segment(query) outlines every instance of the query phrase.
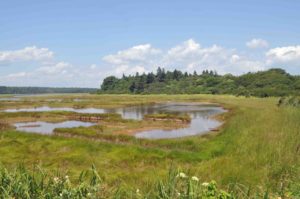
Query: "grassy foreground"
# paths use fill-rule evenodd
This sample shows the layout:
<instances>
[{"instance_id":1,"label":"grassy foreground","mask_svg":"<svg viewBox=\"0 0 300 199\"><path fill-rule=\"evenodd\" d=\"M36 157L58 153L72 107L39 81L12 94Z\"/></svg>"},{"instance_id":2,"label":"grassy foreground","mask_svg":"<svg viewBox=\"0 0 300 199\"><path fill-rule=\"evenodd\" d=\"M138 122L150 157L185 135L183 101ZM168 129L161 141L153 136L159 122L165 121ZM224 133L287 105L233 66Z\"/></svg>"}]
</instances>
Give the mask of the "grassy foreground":
<instances>
[{"instance_id":1,"label":"grassy foreground","mask_svg":"<svg viewBox=\"0 0 300 199\"><path fill-rule=\"evenodd\" d=\"M215 181L207 182L200 182L198 176L189 176L178 170L171 168L167 176L155 183L152 189L143 192L137 189L107 186L93 165L91 170L82 171L75 182L71 181L68 175L63 175L63 173L46 171L39 167L34 167L32 172L21 166L10 172L4 168L0 168L0 198L22 198L26 199L37 198L56 198L63 199L86 198L111 198L116 199L127 198L136 199L145 198L174 199L197 199L195 198L211 199L215 198L220 199L251 198L269 198L294 197L296 192L288 192L282 195L273 194L266 190L256 191L254 195L249 189L239 184L233 184L227 187L227 190L220 189Z\"/></svg>"},{"instance_id":2,"label":"grassy foreground","mask_svg":"<svg viewBox=\"0 0 300 199\"><path fill-rule=\"evenodd\" d=\"M1 103L0 108L4 109L8 107L27 107L43 105L77 107L108 107L167 101L212 102L219 103L231 111L218 117L226 121L219 131L202 136L197 136L178 139L150 141L146 140L137 140L131 137L120 143L114 140L110 142L92 139L72 138L57 136L48 136L20 133L8 127L2 129L0 135L0 162L11 171L19 164L23 164L29 167L33 165L39 165L44 168L63 171L69 175L71 180L93 164L97 167L108 187L121 187L133 190L139 189L142 193L146 193L155 188L155 183L168 174L171 165L181 170L186 171L189 176L194 175L198 177L200 182L209 182L213 180L217 181L220 187L225 189L232 184L242 184L253 194L266 191L279 196L295 195L299 194L300 174L299 168L300 164L299 156L300 150L300 109L292 107L277 107L278 98L248 98L228 96L198 95L152 95L146 96L124 95L85 95L81 97L86 100L73 102L71 98L79 98L81 95L69 96L52 96L63 100L59 102L48 102L41 97L32 101L28 100L17 102ZM26 116L17 116L21 119L26 120ZM6 122L5 116L0 122ZM109 137L117 137L113 134Z\"/></svg>"}]
</instances>

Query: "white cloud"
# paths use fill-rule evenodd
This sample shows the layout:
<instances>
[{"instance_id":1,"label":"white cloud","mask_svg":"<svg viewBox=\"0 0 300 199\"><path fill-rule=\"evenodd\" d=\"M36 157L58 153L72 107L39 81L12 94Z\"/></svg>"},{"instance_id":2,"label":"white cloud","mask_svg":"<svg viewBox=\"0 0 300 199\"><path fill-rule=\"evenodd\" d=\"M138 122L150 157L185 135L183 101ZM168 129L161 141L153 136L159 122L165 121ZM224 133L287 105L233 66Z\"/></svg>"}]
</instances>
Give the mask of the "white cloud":
<instances>
[{"instance_id":1,"label":"white cloud","mask_svg":"<svg viewBox=\"0 0 300 199\"><path fill-rule=\"evenodd\" d=\"M191 39L189 39L181 44L174 47L167 51L166 55L164 56L163 61L164 65L168 66L172 66L183 70L187 67L194 70L199 69L199 67L205 68L210 67L214 67L220 64L218 63L224 61L222 60L227 59L227 54L232 50L223 49L222 47L215 45L205 48L201 47L200 44Z\"/></svg>"},{"instance_id":2,"label":"white cloud","mask_svg":"<svg viewBox=\"0 0 300 199\"><path fill-rule=\"evenodd\" d=\"M31 46L33 47L26 47L22 49L18 50L10 51L0 51L0 61L10 61L8 62L17 61L33 61L45 60L53 58L54 53L47 48L38 48L35 46Z\"/></svg>"},{"instance_id":3,"label":"white cloud","mask_svg":"<svg viewBox=\"0 0 300 199\"><path fill-rule=\"evenodd\" d=\"M72 87L99 87L102 79L109 74L105 72L98 68L87 70L90 66L84 67L76 66L76 67L66 62L59 62L50 64L52 63L43 64L39 67L31 71L25 72L21 72L13 73L6 75L0 75L0 85L17 86L52 86L57 87L55 86Z\"/></svg>"},{"instance_id":4,"label":"white cloud","mask_svg":"<svg viewBox=\"0 0 300 199\"><path fill-rule=\"evenodd\" d=\"M252 49L257 48L267 48L269 45L267 41L262 39L256 38L255 38L251 40L247 42L246 41L246 46L249 48L254 48Z\"/></svg>"},{"instance_id":5,"label":"white cloud","mask_svg":"<svg viewBox=\"0 0 300 199\"><path fill-rule=\"evenodd\" d=\"M266 52L266 60L265 62L268 67L280 67L286 69L288 72L293 73L298 73L299 75L300 67L300 47L298 44L297 46L293 46L279 47L271 49Z\"/></svg>"},{"instance_id":6,"label":"white cloud","mask_svg":"<svg viewBox=\"0 0 300 199\"><path fill-rule=\"evenodd\" d=\"M7 77L10 78L14 78L12 79L16 78L19 78L24 77L28 75L26 72L21 72L17 73L13 73L8 75Z\"/></svg>"},{"instance_id":7,"label":"white cloud","mask_svg":"<svg viewBox=\"0 0 300 199\"><path fill-rule=\"evenodd\" d=\"M67 69L73 66L70 66L72 65L66 62L61 62L57 63L53 65L49 65L38 68L36 71L37 72L43 73L47 75L52 75L59 74L59 73L63 74L67 73Z\"/></svg>"},{"instance_id":8,"label":"white cloud","mask_svg":"<svg viewBox=\"0 0 300 199\"><path fill-rule=\"evenodd\" d=\"M190 39L172 47L164 50L155 48L149 44L138 45L103 57L102 63L83 66L73 65L67 62L55 62L46 59L52 57L53 53L39 53L45 55L41 56L37 53L33 55L29 53L19 53L23 50L13 53L0 54L0 60L8 60L12 61L17 60L32 60L40 60L43 56L45 59L37 63L41 64L30 71L27 71L30 67L25 70L19 70L18 72L4 75L0 75L0 84L9 85L30 86L67 86L90 87L99 87L102 79L109 75L115 75L120 77L123 74L131 74L155 71L158 66L164 67L168 70L178 69L184 71L192 72L195 70L200 73L203 70L215 70L221 74L229 73L236 74L240 74L251 71L265 70L271 67L281 67L289 72L299 74L300 68L300 46L289 46L270 49L264 54L255 57L247 52L242 52L235 49L227 48L218 45L204 46L192 39ZM13 51L4 51L8 53ZM38 51L37 48L32 48ZM32 50L25 50L26 52ZM48 50L41 50L46 52Z\"/></svg>"},{"instance_id":9,"label":"white cloud","mask_svg":"<svg viewBox=\"0 0 300 199\"><path fill-rule=\"evenodd\" d=\"M199 53L200 48L201 50L200 44L196 43L193 39L190 39L184 42L180 45L174 47L169 50L168 49L167 55L171 57L178 57L179 59L184 58L188 56L191 56Z\"/></svg>"},{"instance_id":10,"label":"white cloud","mask_svg":"<svg viewBox=\"0 0 300 199\"><path fill-rule=\"evenodd\" d=\"M190 39L176 46L164 51L153 47L149 44L135 46L131 48L103 57L104 61L114 67L110 74L119 76L123 74L133 74L138 71L139 73L153 71L159 66L166 67L170 70L179 69L184 71L193 72L194 70L201 71L206 69L218 71L220 73L227 73L240 74L244 72L259 70L264 69L262 62L250 59L246 56L241 55L234 49L223 48L222 46L214 45L207 47L203 47L193 39Z\"/></svg>"},{"instance_id":11,"label":"white cloud","mask_svg":"<svg viewBox=\"0 0 300 199\"><path fill-rule=\"evenodd\" d=\"M127 74L132 74L136 72L142 73L148 71L148 69L155 66L157 62L157 59L161 57L162 50L154 48L149 44L143 44L141 45L133 46L133 47L120 51L119 51L115 54L111 54L103 57L102 60L111 65L113 65L114 69L110 72L116 75L120 75L124 73Z\"/></svg>"},{"instance_id":12,"label":"white cloud","mask_svg":"<svg viewBox=\"0 0 300 199\"><path fill-rule=\"evenodd\" d=\"M181 44L174 47L169 50L164 57L163 61L165 65L174 67L183 70L191 72L194 70L201 71L205 69L214 70L218 71L220 73L228 73L239 74L243 72L257 70L262 68L262 64L245 56L240 55L235 49L230 49L222 47L217 45L213 45L209 47L201 47L201 45L195 41L190 39Z\"/></svg>"},{"instance_id":13,"label":"white cloud","mask_svg":"<svg viewBox=\"0 0 300 199\"><path fill-rule=\"evenodd\" d=\"M274 62L298 62L296 63L300 64L300 46L289 46L285 47L279 47L271 49L266 53L269 63Z\"/></svg>"},{"instance_id":14,"label":"white cloud","mask_svg":"<svg viewBox=\"0 0 300 199\"><path fill-rule=\"evenodd\" d=\"M142 45L138 45L128 49L121 51L117 52L117 54L109 55L103 57L103 60L109 63L114 64L125 64L131 62L140 62L145 61L150 57L154 56L160 53L160 50L154 48L149 44L144 44Z\"/></svg>"}]
</instances>

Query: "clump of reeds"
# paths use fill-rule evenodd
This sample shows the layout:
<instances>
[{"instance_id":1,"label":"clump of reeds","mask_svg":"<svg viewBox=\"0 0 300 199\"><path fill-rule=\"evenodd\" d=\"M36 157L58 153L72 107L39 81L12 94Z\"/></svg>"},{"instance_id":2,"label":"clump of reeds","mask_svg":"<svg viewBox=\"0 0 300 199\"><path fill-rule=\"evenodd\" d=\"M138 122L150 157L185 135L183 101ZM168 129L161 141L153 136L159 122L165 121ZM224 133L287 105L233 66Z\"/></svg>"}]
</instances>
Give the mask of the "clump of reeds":
<instances>
[{"instance_id":1,"label":"clump of reeds","mask_svg":"<svg viewBox=\"0 0 300 199\"><path fill-rule=\"evenodd\" d=\"M300 96L293 96L291 97L281 97L278 101L277 105L280 107L281 106L285 106L300 107Z\"/></svg>"},{"instance_id":2,"label":"clump of reeds","mask_svg":"<svg viewBox=\"0 0 300 199\"><path fill-rule=\"evenodd\" d=\"M77 180L76 184L73 184L70 179L67 175L64 176L58 173L54 174L46 172L41 169L37 168L32 172L28 170L21 166L13 171L9 171L4 168L0 168L0 198L6 199L7 198L20 198L24 199L39 198L96 198L101 195L101 179L98 174L94 166L90 172L82 172Z\"/></svg>"},{"instance_id":3,"label":"clump of reeds","mask_svg":"<svg viewBox=\"0 0 300 199\"><path fill-rule=\"evenodd\" d=\"M154 120L169 120L185 122L190 122L191 120L191 119L190 115L186 114L178 114L164 113L161 113L157 114L148 114L144 115L144 119L152 120L156 121Z\"/></svg>"}]
</instances>

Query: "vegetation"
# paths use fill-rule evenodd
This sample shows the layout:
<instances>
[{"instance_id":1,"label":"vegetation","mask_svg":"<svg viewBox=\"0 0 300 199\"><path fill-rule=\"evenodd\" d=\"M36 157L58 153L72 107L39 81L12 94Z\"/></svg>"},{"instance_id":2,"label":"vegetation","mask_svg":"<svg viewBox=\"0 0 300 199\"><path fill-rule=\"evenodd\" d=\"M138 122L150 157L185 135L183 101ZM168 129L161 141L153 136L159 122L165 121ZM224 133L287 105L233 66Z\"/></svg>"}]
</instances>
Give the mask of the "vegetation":
<instances>
[{"instance_id":1,"label":"vegetation","mask_svg":"<svg viewBox=\"0 0 300 199\"><path fill-rule=\"evenodd\" d=\"M151 185L151 189L142 192L139 188L134 189L130 188L125 189L120 187L108 187L106 183L93 165L92 170L82 171L78 178L74 179L59 171L54 172L45 170L36 165L32 171L30 171L21 165L12 171L9 171L3 167L0 167L0 198L21 198L25 199L38 198L54 198L63 199L86 198L125 198L139 199L143 198L176 199L194 199L198 198L209 199L214 198L223 199L246 198L280 198L280 196L290 198L299 196L299 192L293 189L286 190L283 195L272 194L265 190L259 190L254 193L250 193L250 188L239 184L233 184L227 187L227 191L218 188L215 181L207 182L200 182L198 176L189 176L183 172L171 168L167 177L158 181Z\"/></svg>"},{"instance_id":2,"label":"vegetation","mask_svg":"<svg viewBox=\"0 0 300 199\"><path fill-rule=\"evenodd\" d=\"M175 114L165 113L162 113L158 114L150 114L144 115L145 120L146 119L153 120L169 120L185 122L189 122L191 121L191 117L187 114Z\"/></svg>"},{"instance_id":3,"label":"vegetation","mask_svg":"<svg viewBox=\"0 0 300 199\"><path fill-rule=\"evenodd\" d=\"M214 132L201 136L194 136L177 139L155 140L149 140L137 139L132 136L118 133L128 129L135 130L147 124L149 128L171 125L166 121L144 121L124 120L116 116L110 116L112 120L103 118L95 127L64 129L56 129L63 134L76 134L70 137L58 134L49 136L18 132L12 128L12 124L19 121L54 120L63 120L67 113L38 113L1 113L0 122L0 155L0 162L7 168L9 175L13 175L16 164L23 164L29 167L37 164L48 170L59 170L67 174L73 183L72 188L77 189L78 181L76 177L93 163L100 171L102 182L101 187L107 189L112 197L116 187L134 194L138 188L142 197L155 198L164 198L158 193L175 193L170 191L174 181L168 179L175 179L167 176L171 165L186 173L190 178L176 182L176 190L181 190L181 193L187 193L192 176L197 176L199 182L210 182L214 179L218 184L217 193L221 193L220 188L236 198L252 198L271 197L294 198L299 197L300 184L299 133L300 109L290 106L277 106L279 97L259 98L253 97L249 98L226 95L81 95L82 101L76 102L70 99L78 98L77 94L69 96L61 96L62 101L53 103L48 102L42 97L33 97L29 100L8 102L1 102L0 108L5 109L11 107L31 107L49 104L50 106L87 107L108 107L171 101L190 102L204 102L219 103L230 111L219 116L221 120L226 121L218 132ZM35 169L29 169L30 173Z\"/></svg>"},{"instance_id":4,"label":"vegetation","mask_svg":"<svg viewBox=\"0 0 300 199\"><path fill-rule=\"evenodd\" d=\"M220 75L213 71L203 71L200 75L195 72L192 74L182 72L177 70L171 71L166 71L162 68L158 68L156 74L152 73L144 74L137 74L134 76L123 76L122 78L118 78L111 76L105 78L101 86L101 93L117 93L152 94L227 94L262 97L275 96L298 95L300 94L300 77L291 75L287 73L282 69L269 69L271 70L252 73L248 73L240 76L234 76L230 74Z\"/></svg>"},{"instance_id":5,"label":"vegetation","mask_svg":"<svg viewBox=\"0 0 300 199\"><path fill-rule=\"evenodd\" d=\"M97 89L91 88L63 88L45 87L14 87L0 86L0 94L34 94L53 93L96 93L97 91Z\"/></svg>"},{"instance_id":6,"label":"vegetation","mask_svg":"<svg viewBox=\"0 0 300 199\"><path fill-rule=\"evenodd\" d=\"M3 166L0 170L0 199L13 198L21 198L25 199L38 198L71 198L95 198L104 197L100 185L101 179L94 167L91 172L82 172L75 186L72 184L68 175L63 176L57 172L54 174L50 172L47 172L38 167L35 168L33 172L28 170L23 167L19 167L13 171L9 172ZM89 177L88 180L85 178Z\"/></svg>"},{"instance_id":7,"label":"vegetation","mask_svg":"<svg viewBox=\"0 0 300 199\"><path fill-rule=\"evenodd\" d=\"M300 97L292 96L294 97L281 97L278 102L278 106L280 107L281 106L287 106L296 107L300 107Z\"/></svg>"}]
</instances>

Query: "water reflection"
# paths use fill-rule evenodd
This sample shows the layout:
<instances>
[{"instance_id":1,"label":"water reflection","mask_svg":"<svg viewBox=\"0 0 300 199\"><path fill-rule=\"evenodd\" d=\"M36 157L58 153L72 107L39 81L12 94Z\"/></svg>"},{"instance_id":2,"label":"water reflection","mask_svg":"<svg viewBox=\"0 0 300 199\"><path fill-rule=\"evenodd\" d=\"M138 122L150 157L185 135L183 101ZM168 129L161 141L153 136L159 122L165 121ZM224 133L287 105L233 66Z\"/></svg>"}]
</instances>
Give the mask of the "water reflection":
<instances>
[{"instance_id":1,"label":"water reflection","mask_svg":"<svg viewBox=\"0 0 300 199\"><path fill-rule=\"evenodd\" d=\"M161 130L163 129L144 131L136 134L135 136L138 138L154 139L175 138L203 134L221 125L221 122L211 118L211 116L225 112L223 108L212 105L197 104L189 103L178 103L174 104L165 104L155 110L160 113L179 113L177 114L185 113L190 115L192 119L189 127L185 128L176 129L170 130Z\"/></svg>"},{"instance_id":2,"label":"water reflection","mask_svg":"<svg viewBox=\"0 0 300 199\"><path fill-rule=\"evenodd\" d=\"M21 131L37 133L44 134L52 134L54 129L57 128L70 128L83 126L84 127L88 127L96 124L93 124L95 123L76 121L68 121L57 123L51 123L38 121L36 122L32 122L16 123L14 124L17 129L17 130Z\"/></svg>"},{"instance_id":3,"label":"water reflection","mask_svg":"<svg viewBox=\"0 0 300 199\"><path fill-rule=\"evenodd\" d=\"M145 114L166 113L189 114L191 117L191 121L190 125L186 128L177 129L171 130L153 130L140 132L135 135L138 138L156 139L169 138L175 138L179 137L195 135L199 134L203 134L221 125L221 122L211 118L211 116L222 113L226 111L221 107L211 104L187 103L160 103L162 104L143 105L127 107L106 109L96 108L75 109L73 108L54 108L46 106L33 108L15 109L9 109L4 111L9 112L32 112L55 111L69 111L81 113L117 113L121 114L123 118L128 119L132 119L141 120ZM51 124L47 123L40 126L50 126L52 130L46 132L51 132L53 129ZM71 124L77 121L67 121ZM29 131L33 129L25 128ZM52 124L57 126L58 124Z\"/></svg>"},{"instance_id":4,"label":"water reflection","mask_svg":"<svg viewBox=\"0 0 300 199\"><path fill-rule=\"evenodd\" d=\"M19 98L12 97L10 98L0 98L0 101L18 101L21 99Z\"/></svg>"}]
</instances>

